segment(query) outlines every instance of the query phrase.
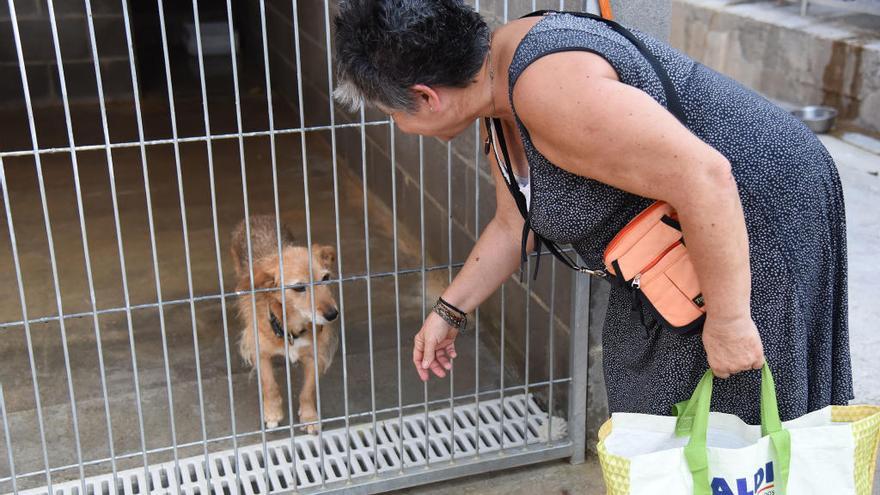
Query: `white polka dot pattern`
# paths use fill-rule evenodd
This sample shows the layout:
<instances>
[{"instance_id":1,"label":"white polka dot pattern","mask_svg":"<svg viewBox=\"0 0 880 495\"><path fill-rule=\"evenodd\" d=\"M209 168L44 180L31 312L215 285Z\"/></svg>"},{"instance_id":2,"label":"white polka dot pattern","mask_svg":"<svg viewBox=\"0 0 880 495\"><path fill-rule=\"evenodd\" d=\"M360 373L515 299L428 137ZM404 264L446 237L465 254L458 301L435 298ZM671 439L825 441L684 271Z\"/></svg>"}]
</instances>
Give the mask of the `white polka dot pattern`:
<instances>
[{"instance_id":1,"label":"white polka dot pattern","mask_svg":"<svg viewBox=\"0 0 880 495\"><path fill-rule=\"evenodd\" d=\"M782 420L791 419L830 404L846 404L852 395L847 319L847 273L844 206L840 182L833 160L815 136L796 119L755 93L643 33L632 30L665 67L682 102L688 128L730 160L742 201L749 237L752 278L752 316L757 325L776 381ZM640 316L650 322L650 316L631 313L632 294L625 288L613 287L603 332L604 368L611 411L669 414L674 403L688 398L708 364L699 335L682 336L642 326ZM531 194L531 225L536 232L553 241L571 244L589 266L600 267L603 249L616 232L652 201L565 171L553 165L534 148L524 127L518 122L530 168ZM509 68L511 93L518 77L532 62L545 55L566 50L586 50L602 56L616 69L621 82L641 89L662 104L666 104L661 84L648 62L630 42L602 23L561 13L543 18L522 41ZM758 422L760 371L741 373L717 383L713 393L713 410L735 414L752 424Z\"/></svg>"}]
</instances>

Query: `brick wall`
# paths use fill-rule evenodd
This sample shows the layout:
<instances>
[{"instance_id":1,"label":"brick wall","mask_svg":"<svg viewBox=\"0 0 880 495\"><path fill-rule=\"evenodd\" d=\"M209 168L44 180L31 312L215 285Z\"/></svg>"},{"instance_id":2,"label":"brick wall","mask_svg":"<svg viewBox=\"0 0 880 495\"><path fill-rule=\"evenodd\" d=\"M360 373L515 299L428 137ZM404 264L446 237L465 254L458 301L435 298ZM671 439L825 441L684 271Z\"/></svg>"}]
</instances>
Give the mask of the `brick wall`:
<instances>
[{"instance_id":1,"label":"brick wall","mask_svg":"<svg viewBox=\"0 0 880 495\"><path fill-rule=\"evenodd\" d=\"M61 93L48 8L46 0L15 0L15 7L32 99L37 103L59 100ZM59 39L66 77L68 93L71 99L96 98L96 86L84 2L75 0L57 0L54 4ZM105 93L108 98L130 97L131 89L127 51L121 5L118 0L92 0L92 9ZM12 21L7 2L0 2L0 75L0 104L19 103L24 102L14 39Z\"/></svg>"}]
</instances>

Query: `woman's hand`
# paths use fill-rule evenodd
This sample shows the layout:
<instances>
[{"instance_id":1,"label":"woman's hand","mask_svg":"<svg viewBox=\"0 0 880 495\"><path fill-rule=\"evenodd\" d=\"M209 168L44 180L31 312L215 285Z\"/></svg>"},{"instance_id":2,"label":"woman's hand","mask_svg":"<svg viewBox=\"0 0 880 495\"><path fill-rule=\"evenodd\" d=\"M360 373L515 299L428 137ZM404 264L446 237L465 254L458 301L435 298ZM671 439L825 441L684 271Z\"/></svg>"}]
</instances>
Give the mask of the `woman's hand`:
<instances>
[{"instance_id":1,"label":"woman's hand","mask_svg":"<svg viewBox=\"0 0 880 495\"><path fill-rule=\"evenodd\" d=\"M745 316L734 319L713 319L708 313L703 329L702 338L709 365L716 377L721 378L727 378L733 374L752 369L759 369L763 366L764 360L763 348L759 333L751 317Z\"/></svg>"},{"instance_id":2,"label":"woman's hand","mask_svg":"<svg viewBox=\"0 0 880 495\"><path fill-rule=\"evenodd\" d=\"M457 355L454 344L455 339L458 334L458 330L453 328L435 313L431 312L424 322L422 327L414 339L413 362L422 381L427 381L429 377L428 369L441 379L446 376L446 370L452 369L452 361Z\"/></svg>"}]
</instances>

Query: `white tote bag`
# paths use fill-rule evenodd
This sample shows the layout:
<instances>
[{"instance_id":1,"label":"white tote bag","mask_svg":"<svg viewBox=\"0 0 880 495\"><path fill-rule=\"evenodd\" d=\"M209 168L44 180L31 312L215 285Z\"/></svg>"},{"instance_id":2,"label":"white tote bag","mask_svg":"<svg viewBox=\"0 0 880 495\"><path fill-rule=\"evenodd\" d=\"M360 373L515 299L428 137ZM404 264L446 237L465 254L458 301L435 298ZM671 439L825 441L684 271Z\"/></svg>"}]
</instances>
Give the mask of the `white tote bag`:
<instances>
[{"instance_id":1,"label":"white tote bag","mask_svg":"<svg viewBox=\"0 0 880 495\"><path fill-rule=\"evenodd\" d=\"M666 494L671 495L807 495L811 494L870 495L880 428L880 408L871 406L830 406L785 423L780 423L772 374L765 363L762 373L761 404L761 426L749 426L734 415L709 412L713 379L711 371L706 372L690 400L676 405L677 417L615 413L600 433L599 452L608 493L616 495Z\"/></svg>"}]
</instances>

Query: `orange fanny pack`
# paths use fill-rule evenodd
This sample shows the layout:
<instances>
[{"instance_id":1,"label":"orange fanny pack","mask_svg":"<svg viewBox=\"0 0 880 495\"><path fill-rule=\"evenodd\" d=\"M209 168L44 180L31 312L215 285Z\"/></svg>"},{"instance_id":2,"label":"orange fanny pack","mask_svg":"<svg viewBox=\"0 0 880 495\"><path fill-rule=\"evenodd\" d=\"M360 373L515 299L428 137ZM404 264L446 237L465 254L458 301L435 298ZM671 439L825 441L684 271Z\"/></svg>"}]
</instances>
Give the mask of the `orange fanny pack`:
<instances>
[{"instance_id":1,"label":"orange fanny pack","mask_svg":"<svg viewBox=\"0 0 880 495\"><path fill-rule=\"evenodd\" d=\"M619 231L606 247L603 258L605 269L592 269L582 266L553 242L534 232L535 245L539 263L542 246L546 247L554 257L573 270L602 278L609 278L614 285L631 287L633 293L633 309L640 312L644 309L660 327L676 333L689 333L700 329L705 318L704 303L697 276L686 247L675 210L666 202L656 201L636 216ZM531 227L531 218L526 199L513 179L514 174L505 142L501 124L498 119L485 119L487 131L486 150L495 149L495 157L504 179L524 219L521 262L527 262L526 245ZM644 327L650 325L641 317Z\"/></svg>"},{"instance_id":2,"label":"orange fanny pack","mask_svg":"<svg viewBox=\"0 0 880 495\"><path fill-rule=\"evenodd\" d=\"M686 333L699 329L705 317L704 301L697 276L684 241L675 210L665 202L657 201L633 218L609 243L604 252L604 264L613 284L629 285L634 293L634 309L644 308L661 327L679 333Z\"/></svg>"}]
</instances>

